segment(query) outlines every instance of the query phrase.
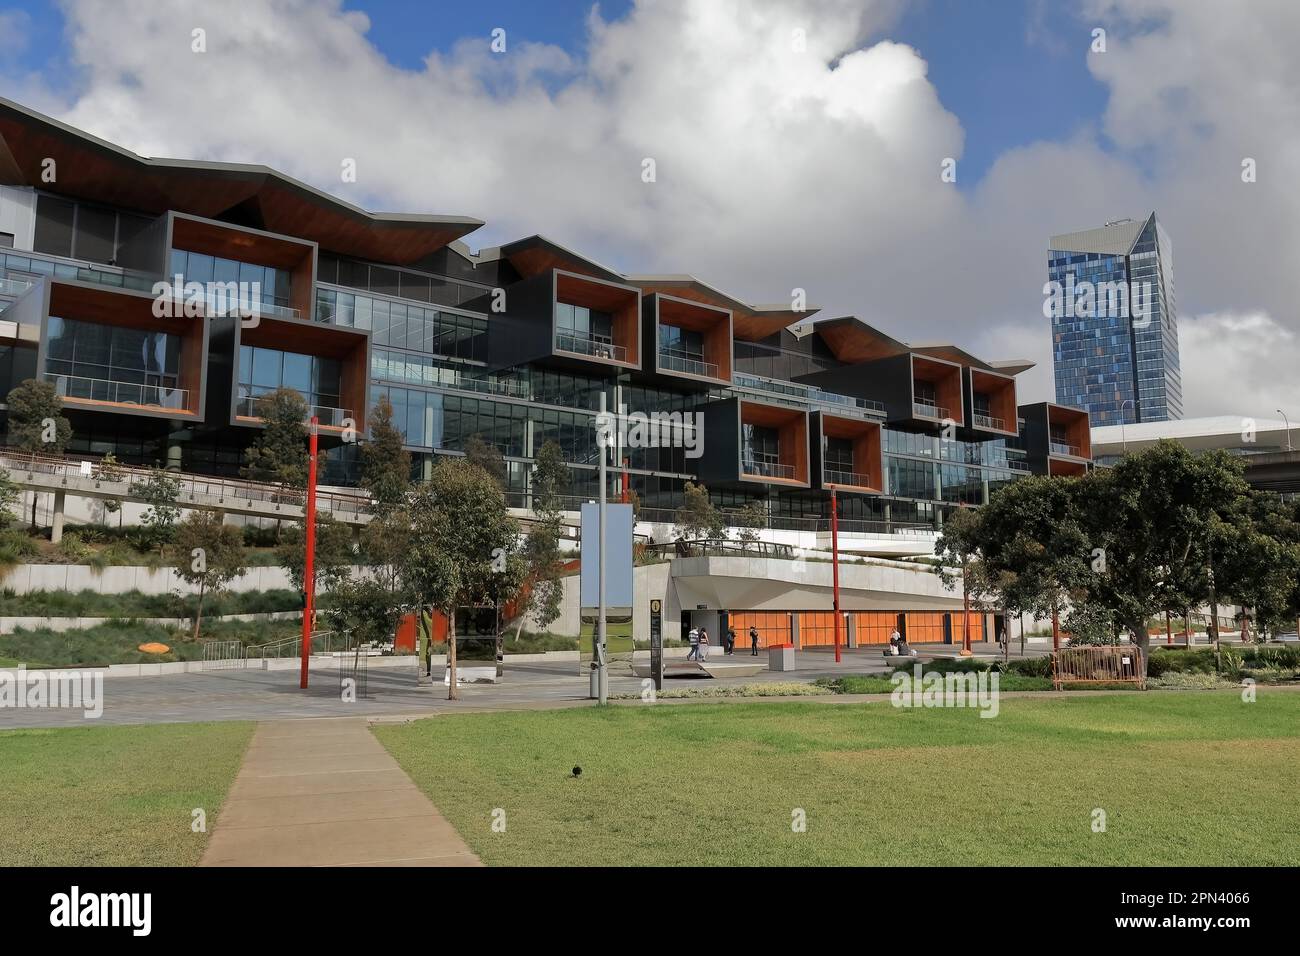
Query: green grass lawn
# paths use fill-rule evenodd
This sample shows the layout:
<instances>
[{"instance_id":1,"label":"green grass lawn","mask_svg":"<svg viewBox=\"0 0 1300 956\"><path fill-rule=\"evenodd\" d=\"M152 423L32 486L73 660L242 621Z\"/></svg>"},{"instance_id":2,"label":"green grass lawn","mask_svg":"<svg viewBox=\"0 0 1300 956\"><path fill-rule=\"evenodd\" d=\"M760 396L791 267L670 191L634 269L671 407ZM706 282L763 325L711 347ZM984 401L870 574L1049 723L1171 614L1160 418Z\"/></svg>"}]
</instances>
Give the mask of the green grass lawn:
<instances>
[{"instance_id":1,"label":"green grass lawn","mask_svg":"<svg viewBox=\"0 0 1300 956\"><path fill-rule=\"evenodd\" d=\"M251 737L252 722L0 731L0 765L4 777L0 790L0 859L6 866L57 865L193 865L198 862ZM192 833L192 810L205 809L207 833Z\"/></svg>"},{"instance_id":2,"label":"green grass lawn","mask_svg":"<svg viewBox=\"0 0 1300 956\"><path fill-rule=\"evenodd\" d=\"M1295 795L1300 786L1300 693L1262 691L1256 703L1243 703L1238 692L1131 693L1062 699L1003 698L998 718L980 718L974 709L896 709L887 704L831 705L810 702L628 706L443 717L375 728L377 736L487 863L529 865L863 864L1044 865L1297 865L1300 843L1294 828ZM506 810L506 833L491 832L493 809ZM792 833L792 812L806 812L807 832ZM1106 832L1092 832L1093 810L1107 813Z\"/></svg>"}]
</instances>

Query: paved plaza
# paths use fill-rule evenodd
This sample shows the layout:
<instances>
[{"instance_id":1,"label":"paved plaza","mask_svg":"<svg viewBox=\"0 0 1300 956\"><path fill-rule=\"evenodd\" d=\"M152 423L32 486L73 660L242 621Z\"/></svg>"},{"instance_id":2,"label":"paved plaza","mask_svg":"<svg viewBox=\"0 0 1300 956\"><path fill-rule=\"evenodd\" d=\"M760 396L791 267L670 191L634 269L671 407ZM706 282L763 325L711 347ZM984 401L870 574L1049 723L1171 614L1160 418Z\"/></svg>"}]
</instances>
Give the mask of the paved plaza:
<instances>
[{"instance_id":1,"label":"paved plaza","mask_svg":"<svg viewBox=\"0 0 1300 956\"><path fill-rule=\"evenodd\" d=\"M365 695L350 704L342 699L338 670L324 663L312 670L308 690L300 689L298 670L233 669L149 677L105 677L103 716L90 724L132 724L238 720L264 721L327 717L366 717L387 719L492 710L531 709L588 705L589 681L574 660L513 662L507 658L501 683L461 685L461 701L447 701L447 688L440 680L433 684L419 684L414 663L373 661L367 672ZM877 647L843 651L843 661L837 665L829 647L799 652L797 672L762 671L753 676L672 678L665 681L666 689L714 684L734 685L770 681L813 681L820 677L883 673L900 659L885 660ZM0 709L0 728L87 726L80 709ZM640 694L643 680L632 676L610 676L609 694ZM952 656L958 649L945 644L919 648L923 656ZM974 645L978 658L994 658L998 650L994 644ZM717 652L710 657L710 665L730 661ZM739 650L733 659L743 663L751 659ZM1045 652L1031 647L1028 657Z\"/></svg>"}]
</instances>

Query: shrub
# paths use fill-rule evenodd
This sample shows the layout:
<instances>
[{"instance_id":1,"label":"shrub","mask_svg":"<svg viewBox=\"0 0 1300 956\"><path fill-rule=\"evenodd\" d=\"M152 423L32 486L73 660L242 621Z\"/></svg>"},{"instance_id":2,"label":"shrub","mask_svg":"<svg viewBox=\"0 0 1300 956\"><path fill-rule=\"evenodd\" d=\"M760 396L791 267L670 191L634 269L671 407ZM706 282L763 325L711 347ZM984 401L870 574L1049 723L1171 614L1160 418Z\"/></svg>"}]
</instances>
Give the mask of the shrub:
<instances>
[{"instance_id":1,"label":"shrub","mask_svg":"<svg viewBox=\"0 0 1300 956\"><path fill-rule=\"evenodd\" d=\"M1154 688L1187 690L1200 689L1208 690L1239 686L1239 681L1226 679L1214 672L1188 671L1168 671L1160 676L1148 678L1148 686Z\"/></svg>"},{"instance_id":2,"label":"shrub","mask_svg":"<svg viewBox=\"0 0 1300 956\"><path fill-rule=\"evenodd\" d=\"M64 535L56 547L60 555L72 562L77 562L85 558L91 550L78 533L70 532Z\"/></svg>"}]
</instances>

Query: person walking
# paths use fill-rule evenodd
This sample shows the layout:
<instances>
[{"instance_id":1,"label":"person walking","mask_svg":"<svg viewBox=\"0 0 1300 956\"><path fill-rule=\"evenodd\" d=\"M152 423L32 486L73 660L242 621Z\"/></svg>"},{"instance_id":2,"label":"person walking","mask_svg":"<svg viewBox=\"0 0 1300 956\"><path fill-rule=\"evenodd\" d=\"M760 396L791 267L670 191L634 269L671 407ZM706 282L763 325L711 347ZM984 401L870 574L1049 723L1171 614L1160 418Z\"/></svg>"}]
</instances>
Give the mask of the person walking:
<instances>
[{"instance_id":1,"label":"person walking","mask_svg":"<svg viewBox=\"0 0 1300 956\"><path fill-rule=\"evenodd\" d=\"M709 638L706 628L702 627L699 630L699 655L696 660L703 661L707 661L709 646Z\"/></svg>"},{"instance_id":2,"label":"person walking","mask_svg":"<svg viewBox=\"0 0 1300 956\"><path fill-rule=\"evenodd\" d=\"M729 656L734 656L734 650L736 639L735 630L729 627L726 636L726 654Z\"/></svg>"},{"instance_id":3,"label":"person walking","mask_svg":"<svg viewBox=\"0 0 1300 956\"><path fill-rule=\"evenodd\" d=\"M687 660L697 660L699 651L699 629L692 627L688 633L688 641L690 648L687 656Z\"/></svg>"},{"instance_id":4,"label":"person walking","mask_svg":"<svg viewBox=\"0 0 1300 956\"><path fill-rule=\"evenodd\" d=\"M753 624L749 630L749 636L751 643L751 656L758 656L759 633Z\"/></svg>"}]
</instances>

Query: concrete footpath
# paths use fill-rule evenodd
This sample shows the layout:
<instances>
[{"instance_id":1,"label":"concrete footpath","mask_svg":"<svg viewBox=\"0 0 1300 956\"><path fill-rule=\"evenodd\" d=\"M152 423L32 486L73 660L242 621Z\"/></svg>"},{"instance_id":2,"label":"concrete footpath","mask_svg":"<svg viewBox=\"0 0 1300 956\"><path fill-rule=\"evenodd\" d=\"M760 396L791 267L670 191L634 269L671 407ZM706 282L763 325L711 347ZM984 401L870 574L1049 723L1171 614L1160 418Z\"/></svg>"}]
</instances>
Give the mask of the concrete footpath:
<instances>
[{"instance_id":1,"label":"concrete footpath","mask_svg":"<svg viewBox=\"0 0 1300 956\"><path fill-rule=\"evenodd\" d=\"M201 866L476 866L482 864L457 833L370 732L364 718L327 718L260 722L217 821Z\"/></svg>"}]
</instances>

